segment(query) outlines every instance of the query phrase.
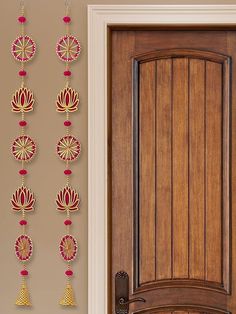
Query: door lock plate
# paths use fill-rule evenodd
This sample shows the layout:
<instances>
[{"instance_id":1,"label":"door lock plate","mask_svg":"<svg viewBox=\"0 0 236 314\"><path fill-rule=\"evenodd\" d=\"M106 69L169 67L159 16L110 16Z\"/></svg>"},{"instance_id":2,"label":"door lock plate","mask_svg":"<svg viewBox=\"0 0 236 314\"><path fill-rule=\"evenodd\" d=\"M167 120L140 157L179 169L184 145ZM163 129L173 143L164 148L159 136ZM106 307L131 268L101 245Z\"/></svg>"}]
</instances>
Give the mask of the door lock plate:
<instances>
[{"instance_id":1,"label":"door lock plate","mask_svg":"<svg viewBox=\"0 0 236 314\"><path fill-rule=\"evenodd\" d=\"M117 273L115 277L115 313L118 314L128 314L129 312L129 304L121 304L120 300L124 300L124 302L127 302L129 299L129 277L127 273L123 271L121 271Z\"/></svg>"}]
</instances>

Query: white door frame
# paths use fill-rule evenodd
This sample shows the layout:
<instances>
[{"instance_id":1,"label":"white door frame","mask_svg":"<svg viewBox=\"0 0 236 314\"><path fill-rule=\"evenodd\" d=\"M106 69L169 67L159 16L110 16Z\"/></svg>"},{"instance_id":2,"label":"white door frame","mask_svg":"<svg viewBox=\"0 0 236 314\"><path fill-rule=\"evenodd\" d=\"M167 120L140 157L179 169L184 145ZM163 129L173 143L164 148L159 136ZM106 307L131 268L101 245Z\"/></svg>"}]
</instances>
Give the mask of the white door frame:
<instances>
[{"instance_id":1,"label":"white door frame","mask_svg":"<svg viewBox=\"0 0 236 314\"><path fill-rule=\"evenodd\" d=\"M219 24L236 25L236 5L88 5L88 199L89 203L88 208L88 314L108 314L107 307L107 265L107 151L107 28L112 25L124 25L133 24L139 25L190 24L196 25L205 24Z\"/></svg>"}]
</instances>

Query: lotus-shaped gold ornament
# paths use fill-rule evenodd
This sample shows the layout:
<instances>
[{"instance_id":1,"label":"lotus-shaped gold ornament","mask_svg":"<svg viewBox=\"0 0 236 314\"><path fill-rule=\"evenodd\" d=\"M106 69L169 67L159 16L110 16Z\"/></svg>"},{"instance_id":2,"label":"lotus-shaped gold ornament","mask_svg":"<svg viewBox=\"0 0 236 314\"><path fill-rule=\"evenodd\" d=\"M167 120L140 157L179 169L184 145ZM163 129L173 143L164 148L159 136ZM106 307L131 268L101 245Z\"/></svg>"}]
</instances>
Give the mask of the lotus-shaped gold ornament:
<instances>
[{"instance_id":1,"label":"lotus-shaped gold ornament","mask_svg":"<svg viewBox=\"0 0 236 314\"><path fill-rule=\"evenodd\" d=\"M69 186L65 186L62 190L61 189L57 195L56 203L57 205L57 209L60 211L64 211L68 210L71 211L75 211L79 209L79 203L80 201L78 193L73 189Z\"/></svg>"},{"instance_id":2,"label":"lotus-shaped gold ornament","mask_svg":"<svg viewBox=\"0 0 236 314\"><path fill-rule=\"evenodd\" d=\"M34 208L35 199L32 192L25 186L22 186L18 188L13 195L11 200L12 208L13 210L18 211L24 210L27 211L32 211Z\"/></svg>"},{"instance_id":3,"label":"lotus-shaped gold ornament","mask_svg":"<svg viewBox=\"0 0 236 314\"><path fill-rule=\"evenodd\" d=\"M56 108L57 112L74 112L78 110L79 99L79 95L78 94L75 90L70 87L66 87L58 94L56 104Z\"/></svg>"},{"instance_id":4,"label":"lotus-shaped gold ornament","mask_svg":"<svg viewBox=\"0 0 236 314\"><path fill-rule=\"evenodd\" d=\"M17 113L20 112L29 112L33 110L33 106L35 101L32 93L31 90L25 87L21 87L21 88L17 90L13 96L11 103L12 107L12 111Z\"/></svg>"}]
</instances>

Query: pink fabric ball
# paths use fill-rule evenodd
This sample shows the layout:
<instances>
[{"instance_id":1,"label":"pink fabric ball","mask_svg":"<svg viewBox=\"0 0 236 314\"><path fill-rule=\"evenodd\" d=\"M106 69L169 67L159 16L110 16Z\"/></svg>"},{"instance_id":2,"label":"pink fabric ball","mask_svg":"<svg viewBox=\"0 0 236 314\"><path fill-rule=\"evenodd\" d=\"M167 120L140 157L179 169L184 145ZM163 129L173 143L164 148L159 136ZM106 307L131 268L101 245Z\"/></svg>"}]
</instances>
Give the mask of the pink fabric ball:
<instances>
[{"instance_id":1,"label":"pink fabric ball","mask_svg":"<svg viewBox=\"0 0 236 314\"><path fill-rule=\"evenodd\" d=\"M24 70L20 70L19 72L19 76L22 76L23 77L27 75L27 72Z\"/></svg>"},{"instance_id":2,"label":"pink fabric ball","mask_svg":"<svg viewBox=\"0 0 236 314\"><path fill-rule=\"evenodd\" d=\"M27 174L27 170L25 169L21 169L20 171L19 169L19 174L22 175L26 175Z\"/></svg>"},{"instance_id":3,"label":"pink fabric ball","mask_svg":"<svg viewBox=\"0 0 236 314\"><path fill-rule=\"evenodd\" d=\"M71 225L72 223L72 221L68 219L64 221L64 224L67 225Z\"/></svg>"},{"instance_id":4,"label":"pink fabric ball","mask_svg":"<svg viewBox=\"0 0 236 314\"><path fill-rule=\"evenodd\" d=\"M71 22L71 18L69 16L65 16L64 15L63 20L65 23L70 23Z\"/></svg>"},{"instance_id":5,"label":"pink fabric ball","mask_svg":"<svg viewBox=\"0 0 236 314\"><path fill-rule=\"evenodd\" d=\"M64 120L64 125L67 126L71 126L72 122L71 124L71 121L67 120L65 122Z\"/></svg>"},{"instance_id":6,"label":"pink fabric ball","mask_svg":"<svg viewBox=\"0 0 236 314\"><path fill-rule=\"evenodd\" d=\"M20 126L22 127L27 125L27 122L25 120L21 120L19 123Z\"/></svg>"},{"instance_id":7,"label":"pink fabric ball","mask_svg":"<svg viewBox=\"0 0 236 314\"><path fill-rule=\"evenodd\" d=\"M73 172L69 169L66 169L64 172L65 175L71 175L72 173Z\"/></svg>"},{"instance_id":8,"label":"pink fabric ball","mask_svg":"<svg viewBox=\"0 0 236 314\"><path fill-rule=\"evenodd\" d=\"M65 273L67 276L73 276L73 271L71 270L66 270Z\"/></svg>"},{"instance_id":9,"label":"pink fabric ball","mask_svg":"<svg viewBox=\"0 0 236 314\"><path fill-rule=\"evenodd\" d=\"M21 23L25 23L26 22L26 18L24 16L20 16L18 19L19 22Z\"/></svg>"},{"instance_id":10,"label":"pink fabric ball","mask_svg":"<svg viewBox=\"0 0 236 314\"><path fill-rule=\"evenodd\" d=\"M28 271L27 270L23 270L19 273L23 276L28 276Z\"/></svg>"},{"instance_id":11,"label":"pink fabric ball","mask_svg":"<svg viewBox=\"0 0 236 314\"><path fill-rule=\"evenodd\" d=\"M67 70L68 71L64 71L64 76L71 76L72 72L71 74L71 71Z\"/></svg>"}]
</instances>

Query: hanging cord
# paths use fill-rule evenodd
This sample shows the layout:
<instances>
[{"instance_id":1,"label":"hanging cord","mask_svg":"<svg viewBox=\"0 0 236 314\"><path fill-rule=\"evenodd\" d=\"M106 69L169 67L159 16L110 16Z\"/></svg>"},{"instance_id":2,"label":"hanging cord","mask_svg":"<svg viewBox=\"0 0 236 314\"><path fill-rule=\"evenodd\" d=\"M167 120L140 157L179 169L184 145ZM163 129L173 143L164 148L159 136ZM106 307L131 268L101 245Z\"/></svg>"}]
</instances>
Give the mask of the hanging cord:
<instances>
[{"instance_id":1,"label":"hanging cord","mask_svg":"<svg viewBox=\"0 0 236 314\"><path fill-rule=\"evenodd\" d=\"M20 0L20 7L22 15L24 14L25 4L25 0Z\"/></svg>"},{"instance_id":2,"label":"hanging cord","mask_svg":"<svg viewBox=\"0 0 236 314\"><path fill-rule=\"evenodd\" d=\"M71 5L71 0L65 0L65 5L66 7L70 7ZM25 0L21 0L23 1Z\"/></svg>"},{"instance_id":3,"label":"hanging cord","mask_svg":"<svg viewBox=\"0 0 236 314\"><path fill-rule=\"evenodd\" d=\"M71 2L71 0L65 0L66 14L67 16L70 12Z\"/></svg>"}]
</instances>

